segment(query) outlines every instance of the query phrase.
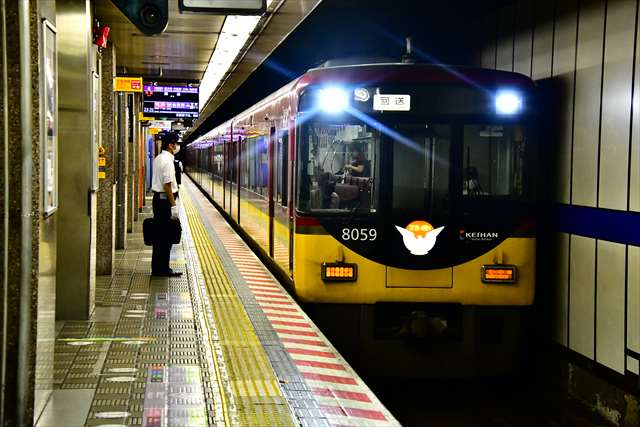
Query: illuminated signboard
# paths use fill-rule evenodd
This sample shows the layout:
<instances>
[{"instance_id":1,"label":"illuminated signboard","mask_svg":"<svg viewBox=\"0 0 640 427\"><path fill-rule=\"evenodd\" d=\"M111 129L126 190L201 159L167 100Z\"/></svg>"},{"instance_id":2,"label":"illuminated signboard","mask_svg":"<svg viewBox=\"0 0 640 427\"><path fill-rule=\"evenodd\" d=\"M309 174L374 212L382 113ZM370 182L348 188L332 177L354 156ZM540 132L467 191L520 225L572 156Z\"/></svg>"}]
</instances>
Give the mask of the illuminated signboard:
<instances>
[{"instance_id":1,"label":"illuminated signboard","mask_svg":"<svg viewBox=\"0 0 640 427\"><path fill-rule=\"evenodd\" d=\"M114 92L142 92L142 77L135 78L125 77L116 77L114 80Z\"/></svg>"},{"instance_id":2,"label":"illuminated signboard","mask_svg":"<svg viewBox=\"0 0 640 427\"><path fill-rule=\"evenodd\" d=\"M199 90L197 87L181 86L165 86L146 84L144 85L143 106L143 113L145 117L164 118L197 118L199 114Z\"/></svg>"}]
</instances>

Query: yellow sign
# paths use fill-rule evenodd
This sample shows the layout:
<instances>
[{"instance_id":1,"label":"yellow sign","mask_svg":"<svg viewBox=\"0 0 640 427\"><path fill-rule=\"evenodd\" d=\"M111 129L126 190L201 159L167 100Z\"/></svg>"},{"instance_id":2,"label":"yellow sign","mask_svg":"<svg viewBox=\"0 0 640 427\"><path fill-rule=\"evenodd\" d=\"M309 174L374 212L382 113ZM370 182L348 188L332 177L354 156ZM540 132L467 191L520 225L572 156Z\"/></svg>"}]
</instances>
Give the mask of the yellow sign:
<instances>
[{"instance_id":1,"label":"yellow sign","mask_svg":"<svg viewBox=\"0 0 640 427\"><path fill-rule=\"evenodd\" d=\"M139 112L139 120L142 121L147 121L154 120L154 118L150 117L145 117L143 112Z\"/></svg>"},{"instance_id":2,"label":"yellow sign","mask_svg":"<svg viewBox=\"0 0 640 427\"><path fill-rule=\"evenodd\" d=\"M104 172L98 172L98 178L101 179L105 179L106 177L106 173Z\"/></svg>"},{"instance_id":3,"label":"yellow sign","mask_svg":"<svg viewBox=\"0 0 640 427\"><path fill-rule=\"evenodd\" d=\"M160 128L149 128L149 134L154 135L158 134L161 130Z\"/></svg>"},{"instance_id":4,"label":"yellow sign","mask_svg":"<svg viewBox=\"0 0 640 427\"><path fill-rule=\"evenodd\" d=\"M133 78L129 77L116 77L114 80L114 91L119 92L142 92L143 88L142 77L136 77Z\"/></svg>"},{"instance_id":5,"label":"yellow sign","mask_svg":"<svg viewBox=\"0 0 640 427\"><path fill-rule=\"evenodd\" d=\"M104 157L99 157L98 160L99 160L98 163L99 166L106 166L106 158Z\"/></svg>"}]
</instances>

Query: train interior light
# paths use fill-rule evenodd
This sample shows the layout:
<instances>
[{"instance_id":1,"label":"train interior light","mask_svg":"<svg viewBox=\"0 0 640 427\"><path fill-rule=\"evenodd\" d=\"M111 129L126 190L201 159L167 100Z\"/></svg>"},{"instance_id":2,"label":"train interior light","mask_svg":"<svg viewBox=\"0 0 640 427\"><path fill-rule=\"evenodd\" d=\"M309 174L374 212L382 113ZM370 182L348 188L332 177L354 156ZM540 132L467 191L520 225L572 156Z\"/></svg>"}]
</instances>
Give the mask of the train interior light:
<instances>
[{"instance_id":1,"label":"train interior light","mask_svg":"<svg viewBox=\"0 0 640 427\"><path fill-rule=\"evenodd\" d=\"M349 98L346 91L339 88L333 87L320 90L318 97L319 107L324 111L328 113L335 114L342 112L349 106Z\"/></svg>"},{"instance_id":2,"label":"train interior light","mask_svg":"<svg viewBox=\"0 0 640 427\"><path fill-rule=\"evenodd\" d=\"M515 91L505 90L497 93L495 100L496 113L503 115L511 115L516 114L521 112L523 107L523 100L521 95Z\"/></svg>"}]
</instances>

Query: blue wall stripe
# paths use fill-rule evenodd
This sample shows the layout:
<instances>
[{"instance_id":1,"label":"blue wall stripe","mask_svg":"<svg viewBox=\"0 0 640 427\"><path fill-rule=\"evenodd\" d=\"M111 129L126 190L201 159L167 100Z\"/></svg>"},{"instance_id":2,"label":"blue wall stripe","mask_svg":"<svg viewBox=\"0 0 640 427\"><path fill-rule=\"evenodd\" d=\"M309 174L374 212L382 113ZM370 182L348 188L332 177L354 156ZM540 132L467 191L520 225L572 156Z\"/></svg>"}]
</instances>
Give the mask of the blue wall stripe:
<instances>
[{"instance_id":1,"label":"blue wall stripe","mask_svg":"<svg viewBox=\"0 0 640 427\"><path fill-rule=\"evenodd\" d=\"M559 231L571 234L635 246L640 246L640 212L613 210L571 205L557 205L550 216L551 224L555 224L555 228Z\"/></svg>"}]
</instances>

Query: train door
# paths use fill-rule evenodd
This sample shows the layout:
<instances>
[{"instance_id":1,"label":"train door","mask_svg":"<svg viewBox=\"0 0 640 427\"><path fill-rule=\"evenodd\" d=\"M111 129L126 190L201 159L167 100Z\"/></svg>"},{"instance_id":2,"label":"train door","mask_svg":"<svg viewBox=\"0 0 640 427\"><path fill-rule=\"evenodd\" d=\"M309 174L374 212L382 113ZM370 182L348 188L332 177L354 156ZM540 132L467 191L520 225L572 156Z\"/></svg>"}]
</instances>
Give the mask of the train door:
<instances>
[{"instance_id":1,"label":"train door","mask_svg":"<svg viewBox=\"0 0 640 427\"><path fill-rule=\"evenodd\" d=\"M288 159L289 147L289 131L287 127L276 130L274 141L273 175L274 196L273 233L273 258L280 266L285 271L290 271L290 234L288 206L289 184L289 163Z\"/></svg>"},{"instance_id":2,"label":"train door","mask_svg":"<svg viewBox=\"0 0 640 427\"><path fill-rule=\"evenodd\" d=\"M269 131L268 152L268 218L269 229L268 240L269 256L274 259L274 175L276 175L275 167L276 163L274 160L275 156L276 136L276 128L272 126Z\"/></svg>"}]
</instances>

